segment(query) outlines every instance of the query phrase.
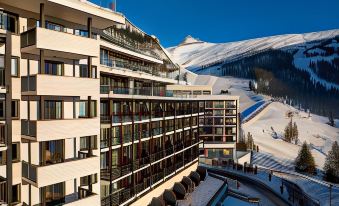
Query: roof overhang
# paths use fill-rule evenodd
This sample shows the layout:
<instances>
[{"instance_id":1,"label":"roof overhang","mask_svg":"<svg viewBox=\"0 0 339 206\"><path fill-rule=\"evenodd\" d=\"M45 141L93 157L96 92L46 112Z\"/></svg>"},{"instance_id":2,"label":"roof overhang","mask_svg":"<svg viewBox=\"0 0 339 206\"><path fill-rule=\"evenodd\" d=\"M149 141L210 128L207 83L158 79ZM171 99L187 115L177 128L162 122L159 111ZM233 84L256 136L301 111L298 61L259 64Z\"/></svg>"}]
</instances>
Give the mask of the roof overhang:
<instances>
[{"instance_id":1,"label":"roof overhang","mask_svg":"<svg viewBox=\"0 0 339 206\"><path fill-rule=\"evenodd\" d=\"M125 18L122 14L105 9L93 4L86 1L76 0L14 0L0 0L0 6L9 11L20 14L20 16L27 17L32 17L39 18L40 8L40 3L45 3L45 15L78 24L83 25L87 25L87 18L92 17L93 28L103 29L107 28L115 24L125 24Z\"/></svg>"}]
</instances>

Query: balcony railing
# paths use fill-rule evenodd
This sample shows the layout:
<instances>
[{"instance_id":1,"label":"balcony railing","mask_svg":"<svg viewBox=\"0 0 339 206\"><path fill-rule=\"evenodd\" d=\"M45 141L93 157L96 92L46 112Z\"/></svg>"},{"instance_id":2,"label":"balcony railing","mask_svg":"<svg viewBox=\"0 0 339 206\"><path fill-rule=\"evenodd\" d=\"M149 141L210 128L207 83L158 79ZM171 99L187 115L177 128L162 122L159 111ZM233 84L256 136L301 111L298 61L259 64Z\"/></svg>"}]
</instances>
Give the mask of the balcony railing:
<instances>
[{"instance_id":1,"label":"balcony railing","mask_svg":"<svg viewBox=\"0 0 339 206\"><path fill-rule=\"evenodd\" d=\"M136 44L131 43L133 42L128 41L124 38L120 38L107 34L102 34L101 38L108 40L106 41L112 42L122 47L133 51L138 53L152 57L157 59L161 59L156 53L150 50L147 50L147 51L139 49Z\"/></svg>"},{"instance_id":2,"label":"balcony railing","mask_svg":"<svg viewBox=\"0 0 339 206\"><path fill-rule=\"evenodd\" d=\"M134 188L134 192L135 194L139 194L141 192L150 187L150 182L151 178L149 178L151 177L145 178L144 177L143 182L139 183L138 182Z\"/></svg>"},{"instance_id":3,"label":"balcony railing","mask_svg":"<svg viewBox=\"0 0 339 206\"><path fill-rule=\"evenodd\" d=\"M121 176L121 172L119 168L115 166L113 166L112 169L111 173L112 175L112 180L119 178ZM109 168L104 168L106 169L101 169L101 178L105 179L106 180L110 180L110 172Z\"/></svg>"},{"instance_id":4,"label":"balcony railing","mask_svg":"<svg viewBox=\"0 0 339 206\"><path fill-rule=\"evenodd\" d=\"M111 137L111 138L100 140L100 146L101 148L105 148L109 147L109 141L111 141L111 146L114 146L122 144L120 142L120 138L116 137Z\"/></svg>"},{"instance_id":5,"label":"balcony railing","mask_svg":"<svg viewBox=\"0 0 339 206\"><path fill-rule=\"evenodd\" d=\"M22 161L22 177L23 177L31 181L36 182L37 180L37 170L38 166L27 163L29 162Z\"/></svg>"},{"instance_id":6,"label":"balcony railing","mask_svg":"<svg viewBox=\"0 0 339 206\"><path fill-rule=\"evenodd\" d=\"M107 85L100 85L100 93L103 94L108 94L112 91L113 94L133 95L152 96L173 97L173 93L170 91L165 91L162 87L160 90L160 87L147 87L137 88L119 87L115 87Z\"/></svg>"},{"instance_id":7,"label":"balcony railing","mask_svg":"<svg viewBox=\"0 0 339 206\"><path fill-rule=\"evenodd\" d=\"M160 172L158 173L157 173L153 175L152 174L151 180L152 184L154 184L162 180L163 180L164 176L164 172Z\"/></svg>"}]
</instances>

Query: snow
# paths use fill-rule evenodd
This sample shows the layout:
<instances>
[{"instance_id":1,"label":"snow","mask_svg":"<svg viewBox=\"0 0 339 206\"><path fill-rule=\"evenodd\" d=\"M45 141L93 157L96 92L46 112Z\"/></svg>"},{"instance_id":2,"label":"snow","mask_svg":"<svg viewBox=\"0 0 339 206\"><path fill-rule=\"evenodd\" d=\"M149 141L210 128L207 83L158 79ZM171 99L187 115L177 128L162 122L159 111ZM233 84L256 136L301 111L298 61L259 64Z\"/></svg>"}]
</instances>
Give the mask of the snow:
<instances>
[{"instance_id":1,"label":"snow","mask_svg":"<svg viewBox=\"0 0 339 206\"><path fill-rule=\"evenodd\" d=\"M307 113L298 111L294 108L278 102L273 102L253 119L243 124L243 128L246 135L249 131L253 136L255 142L259 147L259 151L268 154L268 155L260 157L263 159L274 160L262 165L270 167L277 163L286 162L293 163L299 151L301 143L304 141L311 145L312 150L311 151L316 161L317 168L322 169L325 161L326 155L331 148L332 143L335 141L339 141L339 129L328 125L325 123L329 120L327 118L312 114L309 119ZM282 137L284 130L290 119L284 115L289 111L294 111L295 113L293 120L297 123L299 134L299 145L295 145L274 137L276 132L278 137ZM255 161L259 161L261 159L257 158ZM286 164L284 163L280 165L286 166Z\"/></svg>"},{"instance_id":2,"label":"snow","mask_svg":"<svg viewBox=\"0 0 339 206\"><path fill-rule=\"evenodd\" d=\"M179 200L178 202L178 206L205 206L215 194L223 184L224 183L222 180L208 176L207 176L205 180L200 183L198 187L196 187L194 191L188 195L188 197L183 200Z\"/></svg>"},{"instance_id":3,"label":"snow","mask_svg":"<svg viewBox=\"0 0 339 206\"><path fill-rule=\"evenodd\" d=\"M331 38L339 35L339 29L331 30L319 32L315 32L303 34L289 34L273 36L235 42L217 44L198 41L191 37L185 39L184 44L180 44L179 46L175 47L168 48L169 53L171 53L173 60L178 63L187 68L194 68L209 64L215 62L226 60L234 59L248 55L252 54L255 52L266 50L272 48L277 49L289 46L296 45L311 41L322 39ZM190 43L194 42L194 44Z\"/></svg>"},{"instance_id":4,"label":"snow","mask_svg":"<svg viewBox=\"0 0 339 206\"><path fill-rule=\"evenodd\" d=\"M305 49L299 49L294 56L294 64L298 69L306 71L310 74L310 80L314 82L318 82L322 84L324 86L328 88L328 89L333 88L339 89L339 85L331 82L329 82L321 78L309 67L309 63L312 62L320 61L321 60L331 62L334 58L338 58L339 56L336 54L330 56L322 57L324 56L305 57L304 53Z\"/></svg>"}]
</instances>

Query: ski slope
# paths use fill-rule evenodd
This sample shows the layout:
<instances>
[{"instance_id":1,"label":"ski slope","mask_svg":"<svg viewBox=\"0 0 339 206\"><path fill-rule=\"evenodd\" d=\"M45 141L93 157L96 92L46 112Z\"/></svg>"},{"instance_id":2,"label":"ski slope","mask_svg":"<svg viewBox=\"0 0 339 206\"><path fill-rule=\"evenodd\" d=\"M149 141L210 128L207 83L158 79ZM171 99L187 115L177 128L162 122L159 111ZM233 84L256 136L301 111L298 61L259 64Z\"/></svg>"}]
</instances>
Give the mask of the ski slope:
<instances>
[{"instance_id":1,"label":"ski slope","mask_svg":"<svg viewBox=\"0 0 339 206\"><path fill-rule=\"evenodd\" d=\"M339 29L334 30L330 30L326 31L316 32L301 34L289 34L266 37L247 40L235 42L223 43L212 43L204 42L197 40L192 37L188 36L182 43L175 47L171 47L167 49L171 55L172 59L177 63L187 68L194 68L209 64L215 62L240 57L247 53L251 53L264 50L271 49L278 49L289 46L293 45L304 44L302 43L323 39L332 38L339 35Z\"/></svg>"},{"instance_id":2,"label":"ski slope","mask_svg":"<svg viewBox=\"0 0 339 206\"><path fill-rule=\"evenodd\" d=\"M333 141L339 141L339 129L336 127L332 127L326 124L328 120L327 118L312 114L309 118L307 113L298 111L294 108L279 102L273 102L253 119L243 124L243 128L246 134L250 132L253 136L255 142L259 147L260 152L264 152L265 155L260 155L254 158L254 162L259 163L263 166L270 167L277 167L279 162L284 162L283 166L287 162L293 163L297 155L303 141L306 141L312 149L312 153L315 159L316 164L319 169L322 169L325 161L326 155L331 148ZM286 142L282 140L284 130L290 119L285 116L288 111L293 111L294 113L293 121L297 123L299 134L299 141L298 145ZM273 157L268 158L269 154Z\"/></svg>"}]
</instances>

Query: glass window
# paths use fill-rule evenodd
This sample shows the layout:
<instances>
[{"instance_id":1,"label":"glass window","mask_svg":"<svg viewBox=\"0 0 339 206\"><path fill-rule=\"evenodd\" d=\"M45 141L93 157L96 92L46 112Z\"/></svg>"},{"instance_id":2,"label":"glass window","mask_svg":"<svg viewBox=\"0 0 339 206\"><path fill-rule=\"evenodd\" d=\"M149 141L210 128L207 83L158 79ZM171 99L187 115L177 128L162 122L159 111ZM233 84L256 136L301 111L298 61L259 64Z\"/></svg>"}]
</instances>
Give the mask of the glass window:
<instances>
[{"instance_id":1,"label":"glass window","mask_svg":"<svg viewBox=\"0 0 339 206\"><path fill-rule=\"evenodd\" d=\"M65 30L64 26L54 23L46 21L46 29L48 29L62 32L66 32L66 28Z\"/></svg>"},{"instance_id":2,"label":"glass window","mask_svg":"<svg viewBox=\"0 0 339 206\"><path fill-rule=\"evenodd\" d=\"M93 149L97 149L97 136L93 135L95 136L91 136L81 137L80 140L80 150L88 150L89 148L89 141L91 140L91 146L90 148Z\"/></svg>"},{"instance_id":3,"label":"glass window","mask_svg":"<svg viewBox=\"0 0 339 206\"><path fill-rule=\"evenodd\" d=\"M17 33L17 17L13 15L8 14L0 11L0 29L2 29L15 33Z\"/></svg>"},{"instance_id":4,"label":"glass window","mask_svg":"<svg viewBox=\"0 0 339 206\"><path fill-rule=\"evenodd\" d=\"M5 117L5 100L0 100L0 119L4 119Z\"/></svg>"},{"instance_id":5,"label":"glass window","mask_svg":"<svg viewBox=\"0 0 339 206\"><path fill-rule=\"evenodd\" d=\"M59 163L64 161L64 140L55 140L51 141L41 142L41 144L42 150L41 148L42 154L43 156L41 157L42 165L46 165Z\"/></svg>"},{"instance_id":6,"label":"glass window","mask_svg":"<svg viewBox=\"0 0 339 206\"><path fill-rule=\"evenodd\" d=\"M18 118L19 116L19 100L12 100L11 110L11 114L13 118Z\"/></svg>"},{"instance_id":7,"label":"glass window","mask_svg":"<svg viewBox=\"0 0 339 206\"><path fill-rule=\"evenodd\" d=\"M84 100L81 100L79 103L79 117L82 118L87 118L96 117L97 115L97 111L96 107L97 109L96 102L97 104L96 100L92 100L90 106L90 114L88 114L88 101Z\"/></svg>"},{"instance_id":8,"label":"glass window","mask_svg":"<svg viewBox=\"0 0 339 206\"><path fill-rule=\"evenodd\" d=\"M44 73L46 74L53 75L62 76L63 74L63 67L64 67L63 63L58 62L46 61L45 62L45 69Z\"/></svg>"},{"instance_id":9,"label":"glass window","mask_svg":"<svg viewBox=\"0 0 339 206\"><path fill-rule=\"evenodd\" d=\"M64 182L60 183L59 183L52 185L46 186L45 189L45 196L46 204L47 206L56 205L63 202L64 194Z\"/></svg>"},{"instance_id":10,"label":"glass window","mask_svg":"<svg viewBox=\"0 0 339 206\"><path fill-rule=\"evenodd\" d=\"M17 57L12 57L11 62L11 75L15 77L18 77L19 75L19 58Z\"/></svg>"},{"instance_id":11,"label":"glass window","mask_svg":"<svg viewBox=\"0 0 339 206\"><path fill-rule=\"evenodd\" d=\"M12 146L12 160L13 162L17 162L20 161L20 144L18 143L13 143Z\"/></svg>"},{"instance_id":12,"label":"glass window","mask_svg":"<svg viewBox=\"0 0 339 206\"><path fill-rule=\"evenodd\" d=\"M62 119L62 101L45 101L44 103L45 107L44 109L45 117L43 118L48 119Z\"/></svg>"}]
</instances>

